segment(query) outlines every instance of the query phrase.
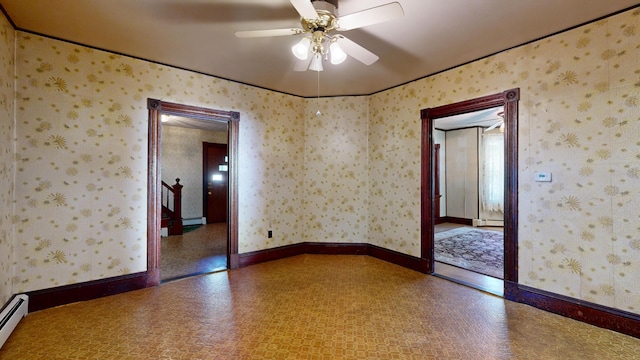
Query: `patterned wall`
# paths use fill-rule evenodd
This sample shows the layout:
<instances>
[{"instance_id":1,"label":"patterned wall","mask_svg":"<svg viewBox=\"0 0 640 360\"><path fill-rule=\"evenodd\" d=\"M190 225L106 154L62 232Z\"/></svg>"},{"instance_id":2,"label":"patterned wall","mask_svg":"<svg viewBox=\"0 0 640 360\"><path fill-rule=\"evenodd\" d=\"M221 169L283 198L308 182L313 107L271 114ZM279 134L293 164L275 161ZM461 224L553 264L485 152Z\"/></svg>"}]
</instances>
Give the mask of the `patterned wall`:
<instances>
[{"instance_id":1,"label":"patterned wall","mask_svg":"<svg viewBox=\"0 0 640 360\"><path fill-rule=\"evenodd\" d=\"M203 174L202 170L203 160L203 142L227 144L227 132L220 132L189 128L163 125L161 139L161 156L162 170L161 177L164 182L174 186L176 178L180 178L180 182L183 186L182 193L182 217L186 219L199 218L203 217Z\"/></svg>"},{"instance_id":2,"label":"patterned wall","mask_svg":"<svg viewBox=\"0 0 640 360\"><path fill-rule=\"evenodd\" d=\"M421 136L420 111L421 107L421 97L426 98L432 92L427 90L418 93L415 88L416 84L399 87L371 96L368 134L369 138L369 216L370 242L375 245L420 258L420 240L421 156L420 140Z\"/></svg>"},{"instance_id":3,"label":"patterned wall","mask_svg":"<svg viewBox=\"0 0 640 360\"><path fill-rule=\"evenodd\" d=\"M255 113L255 121L245 120L242 113L239 146L240 151L239 198L240 207L239 212L240 223L239 248L240 253L272 248L301 242L303 237L303 210L304 152L305 122L303 118L304 100L299 98L264 90L252 90L260 94L259 99L250 101L251 111ZM273 230L273 238L269 239L267 235L269 229Z\"/></svg>"},{"instance_id":4,"label":"patterned wall","mask_svg":"<svg viewBox=\"0 0 640 360\"><path fill-rule=\"evenodd\" d=\"M13 147L14 129L13 113L14 109L13 101L14 97L14 76L15 32L4 16L0 16L0 307L6 302L13 293L13 288L11 282L11 277L13 265L13 232L12 217L14 186L14 151Z\"/></svg>"},{"instance_id":5,"label":"patterned wall","mask_svg":"<svg viewBox=\"0 0 640 360\"><path fill-rule=\"evenodd\" d=\"M419 109L451 103L518 87L521 91L519 121L519 280L522 284L636 313L640 312L640 207L640 68L640 9L635 9L582 27L483 59L425 79L372 96L369 145L371 195L370 200L370 239L373 244L419 256L419 166L420 132ZM550 183L535 183L532 176L535 171L551 171L554 180ZM396 166L393 172L384 170L391 162Z\"/></svg>"},{"instance_id":6,"label":"patterned wall","mask_svg":"<svg viewBox=\"0 0 640 360\"><path fill-rule=\"evenodd\" d=\"M17 262L14 277L14 293L144 271L146 267L146 202L147 118L146 101L148 97L174 102L240 112L240 207L239 212L240 252L282 245L301 239L300 224L301 191L297 196L291 194L302 182L302 122L299 118L304 102L299 98L275 93L185 71L24 33L18 32L17 73L17 114L16 249ZM276 236L265 246L266 225L271 217ZM288 179L278 174L287 165Z\"/></svg>"},{"instance_id":7,"label":"patterned wall","mask_svg":"<svg viewBox=\"0 0 640 360\"><path fill-rule=\"evenodd\" d=\"M321 119L315 117L315 100L306 100L19 32L17 58L17 104L16 255L13 293L145 270L146 164L146 97L240 112L239 229L241 253L304 241L340 241L367 242L414 256L420 256L420 109L455 102L516 87L521 87L519 189L520 283L640 314L640 289L635 285L640 277L639 199L640 117L640 13L637 9L368 97L321 99ZM552 171L553 183L535 183L532 179L534 171ZM267 239L267 229L273 229L275 238Z\"/></svg>"},{"instance_id":8,"label":"patterned wall","mask_svg":"<svg viewBox=\"0 0 640 360\"><path fill-rule=\"evenodd\" d=\"M306 110L303 115L305 123L304 163L305 167L304 192L304 241L316 242L368 243L368 191L367 168L368 159L367 138L368 97L340 97L339 98L311 99L307 100ZM323 114L316 116L318 110Z\"/></svg>"}]
</instances>

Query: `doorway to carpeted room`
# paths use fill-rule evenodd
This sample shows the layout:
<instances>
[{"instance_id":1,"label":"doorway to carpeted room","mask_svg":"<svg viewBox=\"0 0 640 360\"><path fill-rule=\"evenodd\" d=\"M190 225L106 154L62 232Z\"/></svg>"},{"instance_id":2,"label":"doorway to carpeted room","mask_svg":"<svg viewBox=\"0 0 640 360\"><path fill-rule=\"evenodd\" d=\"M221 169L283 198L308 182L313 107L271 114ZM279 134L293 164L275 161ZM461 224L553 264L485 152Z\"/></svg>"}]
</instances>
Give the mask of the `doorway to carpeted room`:
<instances>
[{"instance_id":1,"label":"doorway to carpeted room","mask_svg":"<svg viewBox=\"0 0 640 360\"><path fill-rule=\"evenodd\" d=\"M453 223L445 222L434 226L434 275L490 293L499 296L504 296L504 227L474 227Z\"/></svg>"},{"instance_id":2,"label":"doorway to carpeted room","mask_svg":"<svg viewBox=\"0 0 640 360\"><path fill-rule=\"evenodd\" d=\"M463 226L435 233L434 238L434 244L435 260L444 263L500 279L503 279L504 269L504 244L503 231L499 228L487 229Z\"/></svg>"}]
</instances>

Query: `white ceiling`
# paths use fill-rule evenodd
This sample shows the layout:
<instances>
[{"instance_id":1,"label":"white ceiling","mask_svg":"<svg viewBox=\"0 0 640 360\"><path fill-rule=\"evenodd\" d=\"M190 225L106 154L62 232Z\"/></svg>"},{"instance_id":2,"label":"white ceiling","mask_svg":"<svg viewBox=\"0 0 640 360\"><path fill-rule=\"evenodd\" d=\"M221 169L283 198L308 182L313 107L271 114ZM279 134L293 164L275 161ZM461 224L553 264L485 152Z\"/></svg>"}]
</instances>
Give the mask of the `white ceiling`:
<instances>
[{"instance_id":1,"label":"white ceiling","mask_svg":"<svg viewBox=\"0 0 640 360\"><path fill-rule=\"evenodd\" d=\"M469 127L478 127L489 128L504 121L503 113L504 109L503 105L498 107L476 111L440 118L434 119L434 126L436 129L445 131Z\"/></svg>"},{"instance_id":2,"label":"white ceiling","mask_svg":"<svg viewBox=\"0 0 640 360\"><path fill-rule=\"evenodd\" d=\"M317 96L317 72L293 72L295 60L290 49L302 35L267 38L240 39L233 34L237 31L300 27L299 16L288 0L0 0L1 5L17 28L23 30L85 45L286 93L307 97ZM377 63L367 66L351 58L339 65L326 64L320 75L320 92L322 96L371 94L529 42L637 5L638 0L394 0L401 4L405 14L404 18L341 33L379 56ZM338 0L338 15L344 15L387 3L393 0Z\"/></svg>"},{"instance_id":3,"label":"white ceiling","mask_svg":"<svg viewBox=\"0 0 640 360\"><path fill-rule=\"evenodd\" d=\"M195 129L219 132L227 132L228 128L228 125L226 121L204 120L193 118L171 115L163 114L161 118L161 126L173 126L185 128Z\"/></svg>"}]
</instances>

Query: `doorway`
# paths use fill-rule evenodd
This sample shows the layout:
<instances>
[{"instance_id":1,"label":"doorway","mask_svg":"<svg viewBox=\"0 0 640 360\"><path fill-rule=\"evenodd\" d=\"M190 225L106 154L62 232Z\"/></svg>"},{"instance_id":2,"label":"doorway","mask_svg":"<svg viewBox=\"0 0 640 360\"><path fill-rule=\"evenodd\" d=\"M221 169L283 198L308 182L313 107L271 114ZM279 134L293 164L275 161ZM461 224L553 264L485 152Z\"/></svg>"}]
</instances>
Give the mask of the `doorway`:
<instances>
[{"instance_id":1,"label":"doorway","mask_svg":"<svg viewBox=\"0 0 640 360\"><path fill-rule=\"evenodd\" d=\"M427 271L486 291L494 292L485 287L487 279L481 278L478 284L458 272L449 272L450 268L444 268L435 262L434 240L435 236L435 225L442 220L436 216L441 212L440 208L436 209L436 205L441 198L441 185L438 189L435 182L436 170L440 168L435 164L436 154L436 120L445 118L499 107L503 107L504 125L504 268L504 275L499 294L508 297L507 290L511 284L517 284L517 128L519 89L512 89L504 92L461 102L433 108L429 108L421 110L422 126L422 221L422 258L426 261ZM492 283L488 287L495 288L496 284Z\"/></svg>"},{"instance_id":2,"label":"doorway","mask_svg":"<svg viewBox=\"0 0 640 360\"><path fill-rule=\"evenodd\" d=\"M504 218L504 168L503 151L504 147L503 108L501 106L488 109L435 119L433 132L434 146L434 273L440 276L466 283L491 293L503 296L504 250L503 222Z\"/></svg>"},{"instance_id":3,"label":"doorway","mask_svg":"<svg viewBox=\"0 0 640 360\"><path fill-rule=\"evenodd\" d=\"M225 123L227 128L228 164L226 226L223 230L226 234L226 259L227 269L238 268L238 196L237 192L238 176L237 158L238 150L239 112L223 111L161 101L154 99L148 99L147 104L149 121L148 150L148 215L147 238L147 287L160 284L161 238L161 208L162 204L161 193L161 144L162 132L160 123L162 115L171 115L198 121Z\"/></svg>"}]
</instances>

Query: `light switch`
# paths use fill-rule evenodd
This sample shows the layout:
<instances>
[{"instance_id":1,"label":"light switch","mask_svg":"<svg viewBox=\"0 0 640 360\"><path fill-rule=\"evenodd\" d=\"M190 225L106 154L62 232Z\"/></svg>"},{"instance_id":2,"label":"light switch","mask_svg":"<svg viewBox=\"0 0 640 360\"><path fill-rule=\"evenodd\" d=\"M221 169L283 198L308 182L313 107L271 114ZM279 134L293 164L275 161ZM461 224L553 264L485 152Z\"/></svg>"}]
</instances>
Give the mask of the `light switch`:
<instances>
[{"instance_id":1,"label":"light switch","mask_svg":"<svg viewBox=\"0 0 640 360\"><path fill-rule=\"evenodd\" d=\"M534 175L534 180L537 182L551 182L552 178L552 174L549 172L535 172Z\"/></svg>"}]
</instances>

